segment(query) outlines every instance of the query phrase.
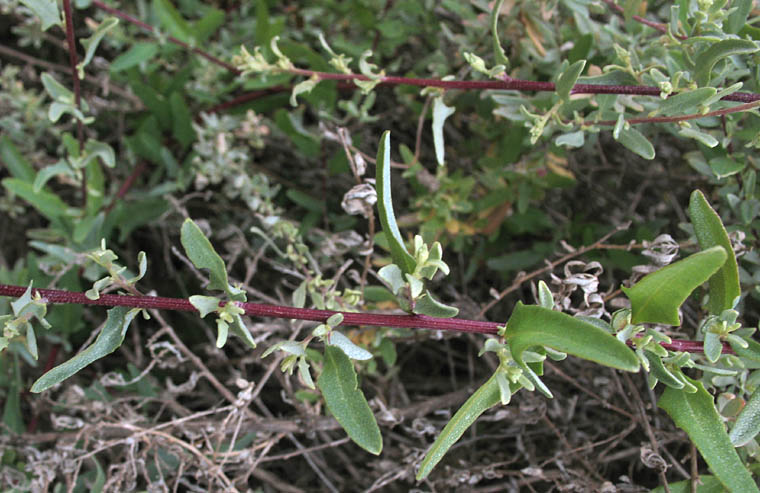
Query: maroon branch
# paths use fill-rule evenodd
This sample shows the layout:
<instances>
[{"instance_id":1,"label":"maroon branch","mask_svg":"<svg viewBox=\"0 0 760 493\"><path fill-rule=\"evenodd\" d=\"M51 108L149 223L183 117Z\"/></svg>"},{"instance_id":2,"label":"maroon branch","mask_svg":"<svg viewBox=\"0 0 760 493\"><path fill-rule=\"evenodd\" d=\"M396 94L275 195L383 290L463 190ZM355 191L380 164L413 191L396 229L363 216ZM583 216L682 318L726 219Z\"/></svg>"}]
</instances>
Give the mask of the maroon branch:
<instances>
[{"instance_id":1,"label":"maroon branch","mask_svg":"<svg viewBox=\"0 0 760 493\"><path fill-rule=\"evenodd\" d=\"M211 62L235 74L241 73L236 67L198 48L192 47L188 44L170 35L167 39L171 42L195 53L205 58ZM93 0L92 4L96 7L101 9L107 12L154 34L156 31L154 27L135 18L124 12L109 6L98 0Z\"/></svg>"},{"instance_id":2,"label":"maroon branch","mask_svg":"<svg viewBox=\"0 0 760 493\"><path fill-rule=\"evenodd\" d=\"M496 322L482 321L454 318L440 318L422 315L403 315L345 312L291 307L287 306L244 302L232 302L244 310L245 314L250 316L305 320L325 323L329 317L338 313L343 315L342 326L374 326L416 329L441 330L496 335L503 325ZM96 300L86 298L85 293L53 289L39 289L33 288L32 293L41 297L43 302L53 304L64 304L71 303L84 305L119 306L138 308L197 312L198 311L187 299L162 297L103 294ZM698 341L674 340L670 343L660 343L666 350L696 353L703 353L703 343ZM0 296L19 297L26 291L27 287L0 284ZM723 343L723 353L734 353L729 344ZM221 302L222 307L229 302Z\"/></svg>"},{"instance_id":3,"label":"maroon branch","mask_svg":"<svg viewBox=\"0 0 760 493\"><path fill-rule=\"evenodd\" d=\"M638 22L654 29L664 34L668 34L668 28L667 24L660 23L648 20L642 17L637 15L633 15L632 18ZM618 5L612 0L603 0L604 3L614 10L621 14L625 12L624 8ZM682 40L687 39L687 36L675 33L673 34L676 38Z\"/></svg>"},{"instance_id":4,"label":"maroon branch","mask_svg":"<svg viewBox=\"0 0 760 493\"><path fill-rule=\"evenodd\" d=\"M505 77L504 80L480 81L446 80L422 78L412 78L392 76L381 76L378 83L385 85L407 85L423 87L436 87L445 89L470 90L495 90L540 91L555 92L555 84L550 82L531 81ZM618 94L659 96L661 92L660 88L651 86L577 84L572 89L572 94ZM295 68L287 71L294 74L309 77L315 76L322 80L338 80L352 83L356 80L364 81L375 80L360 74L328 73ZM190 50L237 75L241 73L238 68L211 55L198 48L195 48L171 36L166 38L171 42ZM140 27L154 34L155 28L117 9L108 6L99 0L93 0L93 5ZM747 103L760 100L760 94L743 92L735 92L724 97L723 100Z\"/></svg>"},{"instance_id":5,"label":"maroon branch","mask_svg":"<svg viewBox=\"0 0 760 493\"><path fill-rule=\"evenodd\" d=\"M76 108L81 110L81 90L77 67L78 61L73 23L72 9L70 0L63 0L63 7L65 22L65 30L69 55L70 68L72 72L75 101ZM76 117L77 135L80 151L83 152L84 146L84 126L82 121ZM81 196L82 204L85 207L87 199L87 179L86 170L82 170Z\"/></svg>"}]
</instances>

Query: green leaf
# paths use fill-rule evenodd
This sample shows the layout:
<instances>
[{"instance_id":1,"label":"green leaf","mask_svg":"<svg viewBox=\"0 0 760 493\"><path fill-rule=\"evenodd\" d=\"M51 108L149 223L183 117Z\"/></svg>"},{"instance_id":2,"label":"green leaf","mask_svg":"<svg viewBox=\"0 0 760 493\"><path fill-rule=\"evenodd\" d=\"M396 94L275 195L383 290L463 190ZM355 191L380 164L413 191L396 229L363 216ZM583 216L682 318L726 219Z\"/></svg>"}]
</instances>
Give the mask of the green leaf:
<instances>
[{"instance_id":1,"label":"green leaf","mask_svg":"<svg viewBox=\"0 0 760 493\"><path fill-rule=\"evenodd\" d=\"M293 87L290 98L290 102L291 106L296 107L298 106L297 100L297 96L301 94L307 94L311 92L314 88L321 80L317 75L302 81Z\"/></svg>"},{"instance_id":2,"label":"green leaf","mask_svg":"<svg viewBox=\"0 0 760 493\"><path fill-rule=\"evenodd\" d=\"M153 8L162 25L168 30L171 35L186 43L190 43L192 38L192 31L188 24L174 6L168 0L153 0Z\"/></svg>"},{"instance_id":3,"label":"green leaf","mask_svg":"<svg viewBox=\"0 0 760 493\"><path fill-rule=\"evenodd\" d=\"M159 47L157 43L151 42L139 42L131 46L129 50L116 57L110 64L110 69L112 73L123 71L138 65L151 59L158 53Z\"/></svg>"},{"instance_id":4,"label":"green leaf","mask_svg":"<svg viewBox=\"0 0 760 493\"><path fill-rule=\"evenodd\" d=\"M201 318L203 318L210 313L216 312L219 307L220 300L215 297L200 295L194 295L189 297L188 301L199 311Z\"/></svg>"},{"instance_id":5,"label":"green leaf","mask_svg":"<svg viewBox=\"0 0 760 493\"><path fill-rule=\"evenodd\" d=\"M95 465L95 477L90 487L90 493L102 493L106 480L107 479L102 467L95 457L91 457Z\"/></svg>"},{"instance_id":6,"label":"green leaf","mask_svg":"<svg viewBox=\"0 0 760 493\"><path fill-rule=\"evenodd\" d=\"M432 128L434 143L436 158L439 165L444 165L445 150L444 145L443 126L446 119L456 111L454 107L448 107L443 101L443 95L434 98L432 112Z\"/></svg>"},{"instance_id":7,"label":"green leaf","mask_svg":"<svg viewBox=\"0 0 760 493\"><path fill-rule=\"evenodd\" d=\"M709 160L708 165L717 178L721 179L743 171L747 163L746 161L739 162L726 156L719 156ZM716 144L717 146L717 139Z\"/></svg>"},{"instance_id":8,"label":"green leaf","mask_svg":"<svg viewBox=\"0 0 760 493\"><path fill-rule=\"evenodd\" d=\"M574 148L582 147L585 142L585 131L578 131L560 135L555 138L555 144L559 146L565 146L569 147Z\"/></svg>"},{"instance_id":9,"label":"green leaf","mask_svg":"<svg viewBox=\"0 0 760 493\"><path fill-rule=\"evenodd\" d=\"M720 358L723 348L722 342L720 338L719 334L712 332L707 332L705 335L703 350L705 356L711 363L715 363Z\"/></svg>"},{"instance_id":10,"label":"green leaf","mask_svg":"<svg viewBox=\"0 0 760 493\"><path fill-rule=\"evenodd\" d=\"M81 166L82 167L86 167L89 163L89 162L98 157L104 166L111 168L115 167L115 153L113 149L109 144L92 139L89 139L85 146L85 157Z\"/></svg>"},{"instance_id":11,"label":"green leaf","mask_svg":"<svg viewBox=\"0 0 760 493\"><path fill-rule=\"evenodd\" d=\"M0 161L14 178L30 183L34 181L36 173L34 168L31 165L21 154L9 138L5 135L0 136Z\"/></svg>"},{"instance_id":12,"label":"green leaf","mask_svg":"<svg viewBox=\"0 0 760 493\"><path fill-rule=\"evenodd\" d=\"M63 27L63 21L59 9L57 0L21 0L21 3L31 9L33 13L40 18L42 30L45 31L55 25Z\"/></svg>"},{"instance_id":13,"label":"green leaf","mask_svg":"<svg viewBox=\"0 0 760 493\"><path fill-rule=\"evenodd\" d=\"M633 152L645 159L650 160L655 157L655 152L654 148L647 138L633 127L626 128L622 127L615 138L624 146Z\"/></svg>"},{"instance_id":14,"label":"green leaf","mask_svg":"<svg viewBox=\"0 0 760 493\"><path fill-rule=\"evenodd\" d=\"M306 193L300 191L290 187L286 192L286 196L295 203L310 211L316 212L320 214L324 213L325 209L325 204L324 200L318 199Z\"/></svg>"},{"instance_id":15,"label":"green leaf","mask_svg":"<svg viewBox=\"0 0 760 493\"><path fill-rule=\"evenodd\" d=\"M562 101L568 100L572 89L583 70L584 70L586 62L585 60L579 60L571 65L558 76L555 86L556 91Z\"/></svg>"},{"instance_id":16,"label":"green leaf","mask_svg":"<svg viewBox=\"0 0 760 493\"><path fill-rule=\"evenodd\" d=\"M661 357L648 350L644 350L643 352L650 365L650 374L667 386L677 389L682 389L684 386L684 382L674 375L662 362ZM649 386L653 388L654 384Z\"/></svg>"},{"instance_id":17,"label":"green leaf","mask_svg":"<svg viewBox=\"0 0 760 493\"><path fill-rule=\"evenodd\" d=\"M538 284L537 289L538 299L539 305L547 309L553 309L555 303L554 301L553 294L545 282L542 279Z\"/></svg>"},{"instance_id":18,"label":"green leaf","mask_svg":"<svg viewBox=\"0 0 760 493\"><path fill-rule=\"evenodd\" d=\"M362 391L358 387L357 377L352 363L342 350L329 345L325 347L324 360L324 368L316 383L324 397L328 409L355 443L372 454L379 455L382 449L382 438L378 425Z\"/></svg>"},{"instance_id":19,"label":"green leaf","mask_svg":"<svg viewBox=\"0 0 760 493\"><path fill-rule=\"evenodd\" d=\"M193 27L193 33L196 40L201 43L207 40L225 23L225 12L217 8L208 8L203 17L196 22Z\"/></svg>"},{"instance_id":20,"label":"green leaf","mask_svg":"<svg viewBox=\"0 0 760 493\"><path fill-rule=\"evenodd\" d=\"M694 79L699 86L707 86L710 82L712 69L717 62L722 59L729 56L754 53L760 50L755 42L741 39L725 39L711 44L697 56L695 62L696 69L694 73Z\"/></svg>"},{"instance_id":21,"label":"green leaf","mask_svg":"<svg viewBox=\"0 0 760 493\"><path fill-rule=\"evenodd\" d=\"M372 358L372 354L355 344L347 337L342 333L338 331L331 331L328 336L327 340L329 345L337 347L343 351L350 359L361 360L368 360Z\"/></svg>"},{"instance_id":22,"label":"green leaf","mask_svg":"<svg viewBox=\"0 0 760 493\"><path fill-rule=\"evenodd\" d=\"M729 14L723 26L726 33L733 34L737 34L745 25L753 4L753 0L733 0L730 5L731 7L737 9Z\"/></svg>"},{"instance_id":23,"label":"green leaf","mask_svg":"<svg viewBox=\"0 0 760 493\"><path fill-rule=\"evenodd\" d=\"M501 402L501 393L497 376L501 370L497 370L482 386L477 389L455 414L440 433L422 461L416 477L418 481L426 478L451 447L460 439L463 434L475 421L481 415L487 410Z\"/></svg>"},{"instance_id":24,"label":"green leaf","mask_svg":"<svg viewBox=\"0 0 760 493\"><path fill-rule=\"evenodd\" d=\"M747 493L760 491L733 446L714 404L713 398L705 389L701 382L689 379L690 383L697 387L697 393L689 393L671 388L666 388L657 405L665 410L679 427L684 430L695 445L712 471L729 491Z\"/></svg>"},{"instance_id":25,"label":"green leaf","mask_svg":"<svg viewBox=\"0 0 760 493\"><path fill-rule=\"evenodd\" d=\"M494 60L497 65L503 65L506 69L509 65L509 61L500 42L498 30L498 20L504 0L500 0L495 3L491 12L491 29L493 48L494 56Z\"/></svg>"},{"instance_id":26,"label":"green leaf","mask_svg":"<svg viewBox=\"0 0 760 493\"><path fill-rule=\"evenodd\" d=\"M738 416L734 425L729 435L732 444L736 447L742 446L746 444L756 436L760 431L760 387L753 392L749 400Z\"/></svg>"},{"instance_id":27,"label":"green leaf","mask_svg":"<svg viewBox=\"0 0 760 493\"><path fill-rule=\"evenodd\" d=\"M505 337L515 361L525 368L522 356L523 352L535 346L544 346L610 367L632 372L639 371L639 360L633 351L625 344L606 331L596 326L566 314L536 305L526 305L518 302L506 326Z\"/></svg>"},{"instance_id":28,"label":"green leaf","mask_svg":"<svg viewBox=\"0 0 760 493\"><path fill-rule=\"evenodd\" d=\"M21 413L20 398L20 388L15 378L11 380L6 396L3 411L3 422L7 427L11 431L18 434L23 433L25 429L23 417Z\"/></svg>"},{"instance_id":29,"label":"green leaf","mask_svg":"<svg viewBox=\"0 0 760 493\"><path fill-rule=\"evenodd\" d=\"M180 93L175 91L170 95L169 100L172 116L172 134L185 148L196 139L196 134L192 126L193 117L185 101Z\"/></svg>"},{"instance_id":30,"label":"green leaf","mask_svg":"<svg viewBox=\"0 0 760 493\"><path fill-rule=\"evenodd\" d=\"M718 479L714 476L710 475L699 475L698 480L697 493L725 493L725 489ZM691 485L692 483L691 479L668 484L669 490L670 493L692 493ZM650 493L665 493L664 487L660 486L651 491Z\"/></svg>"},{"instance_id":31,"label":"green leaf","mask_svg":"<svg viewBox=\"0 0 760 493\"><path fill-rule=\"evenodd\" d=\"M57 81L53 76L46 72L40 76L40 78L46 91L56 102L69 103L74 103L74 93Z\"/></svg>"},{"instance_id":32,"label":"green leaf","mask_svg":"<svg viewBox=\"0 0 760 493\"><path fill-rule=\"evenodd\" d=\"M34 193L40 193L48 181L56 176L64 176L72 178L75 178L76 174L69 164L66 160L60 160L56 163L45 167L38 170L36 177L33 182L33 189Z\"/></svg>"},{"instance_id":33,"label":"green leaf","mask_svg":"<svg viewBox=\"0 0 760 493\"><path fill-rule=\"evenodd\" d=\"M678 130L679 135L687 138L691 138L710 148L716 147L720 142L707 132L703 132L694 128L683 127Z\"/></svg>"},{"instance_id":34,"label":"green leaf","mask_svg":"<svg viewBox=\"0 0 760 493\"><path fill-rule=\"evenodd\" d=\"M69 207L56 194L42 190L35 192L33 188L33 184L16 178L7 178L2 181L3 186L9 191L17 195L26 201L36 209L44 216L52 221L57 219L69 213Z\"/></svg>"},{"instance_id":35,"label":"green leaf","mask_svg":"<svg viewBox=\"0 0 760 493\"><path fill-rule=\"evenodd\" d=\"M243 340L250 348L255 349L257 346L255 341L252 335L244 323L240 314L235 314L230 325L231 330L232 328L232 333Z\"/></svg>"},{"instance_id":36,"label":"green leaf","mask_svg":"<svg viewBox=\"0 0 760 493\"><path fill-rule=\"evenodd\" d=\"M91 36L80 41L86 51L83 61L77 64L77 72L80 80L84 79L84 69L91 61L100 42L107 32L118 24L118 19L113 17L109 17L99 24L99 25L95 31Z\"/></svg>"},{"instance_id":37,"label":"green leaf","mask_svg":"<svg viewBox=\"0 0 760 493\"><path fill-rule=\"evenodd\" d=\"M416 261L407 250L397 224L393 208L391 192L390 145L390 131L385 131L380 140L376 163L376 190L378 198L377 204L382 228L390 247L391 254L394 262L405 274L414 272Z\"/></svg>"},{"instance_id":38,"label":"green leaf","mask_svg":"<svg viewBox=\"0 0 760 493\"><path fill-rule=\"evenodd\" d=\"M679 325L678 308L685 301L692 291L706 281L725 263L727 256L724 248L718 246L699 252L647 275L632 287L621 289L631 301L633 315L631 324L645 323L656 323L674 325Z\"/></svg>"},{"instance_id":39,"label":"green leaf","mask_svg":"<svg viewBox=\"0 0 760 493\"><path fill-rule=\"evenodd\" d=\"M107 320L94 343L67 361L53 368L40 377L32 386L31 392L36 393L44 391L68 378L95 361L113 352L120 347L124 340L128 326L140 310L136 308L122 307L115 307L108 310Z\"/></svg>"},{"instance_id":40,"label":"green leaf","mask_svg":"<svg viewBox=\"0 0 760 493\"><path fill-rule=\"evenodd\" d=\"M425 294L416 300L413 311L416 314L432 316L432 317L447 318L455 317L459 312L458 308L443 304L434 298L428 290L425 290Z\"/></svg>"},{"instance_id":41,"label":"green leaf","mask_svg":"<svg viewBox=\"0 0 760 493\"><path fill-rule=\"evenodd\" d=\"M215 290L228 291L229 287L227 274L225 264L201 230L192 220L188 218L184 222L181 228L181 242L188 257L196 268L201 269L208 269L210 282L207 289Z\"/></svg>"},{"instance_id":42,"label":"green leaf","mask_svg":"<svg viewBox=\"0 0 760 493\"><path fill-rule=\"evenodd\" d=\"M385 281L391 286L391 291L395 296L406 284L404 276L399 267L395 264L388 264L380 269L378 272L378 276Z\"/></svg>"},{"instance_id":43,"label":"green leaf","mask_svg":"<svg viewBox=\"0 0 760 493\"><path fill-rule=\"evenodd\" d=\"M707 201L701 191L696 190L691 194L689 206L689 213L699 245L703 250L716 246L721 246L728 255L726 261L720 268L709 280L709 296L708 308L712 314L719 314L724 310L733 308L737 299L741 294L737 262L726 230L719 216Z\"/></svg>"},{"instance_id":44,"label":"green leaf","mask_svg":"<svg viewBox=\"0 0 760 493\"><path fill-rule=\"evenodd\" d=\"M698 106L711 98L717 93L717 89L712 87L705 87L672 95L662 102L656 113L666 116L677 115L682 115L694 112Z\"/></svg>"},{"instance_id":45,"label":"green leaf","mask_svg":"<svg viewBox=\"0 0 760 493\"><path fill-rule=\"evenodd\" d=\"M752 339L744 339L748 346L743 347L730 338L728 341L737 356L743 359L751 361L756 364L760 364L760 343Z\"/></svg>"}]
</instances>

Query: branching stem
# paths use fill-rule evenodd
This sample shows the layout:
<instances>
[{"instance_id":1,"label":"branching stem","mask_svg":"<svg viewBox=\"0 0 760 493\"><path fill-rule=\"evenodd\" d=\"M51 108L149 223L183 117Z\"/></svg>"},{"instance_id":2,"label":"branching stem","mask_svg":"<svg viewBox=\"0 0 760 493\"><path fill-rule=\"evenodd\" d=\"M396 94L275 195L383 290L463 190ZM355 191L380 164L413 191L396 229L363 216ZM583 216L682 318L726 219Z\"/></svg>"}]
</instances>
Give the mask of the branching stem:
<instances>
[{"instance_id":1,"label":"branching stem","mask_svg":"<svg viewBox=\"0 0 760 493\"><path fill-rule=\"evenodd\" d=\"M501 324L495 322L450 318L440 318L421 315L401 315L347 312L341 312L256 303L234 302L250 316L305 320L325 323L330 316L340 312L345 316L341 325L360 326L376 326L415 329L442 330L496 335ZM148 296L140 296L109 294L101 294L98 300L87 299L85 293L53 289L39 289L33 288L33 295L39 294L45 303L56 304L74 303L83 305L122 306L137 308L198 312L196 308L186 299ZM699 353L703 351L702 341L674 340L670 343L660 343L667 350ZM0 284L0 296L19 297L26 291L27 287ZM723 353L734 353L729 345L724 343Z\"/></svg>"}]
</instances>

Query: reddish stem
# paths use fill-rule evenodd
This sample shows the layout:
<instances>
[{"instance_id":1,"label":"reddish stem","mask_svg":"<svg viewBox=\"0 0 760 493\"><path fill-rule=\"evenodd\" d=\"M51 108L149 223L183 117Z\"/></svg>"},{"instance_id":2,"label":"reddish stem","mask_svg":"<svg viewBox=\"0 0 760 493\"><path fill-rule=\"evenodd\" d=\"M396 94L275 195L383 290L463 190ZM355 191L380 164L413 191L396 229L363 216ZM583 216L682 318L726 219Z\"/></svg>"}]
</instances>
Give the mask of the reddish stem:
<instances>
[{"instance_id":1,"label":"reddish stem","mask_svg":"<svg viewBox=\"0 0 760 493\"><path fill-rule=\"evenodd\" d=\"M437 87L447 89L470 90L490 90L547 91L551 92L555 91L555 83L523 80L507 77L501 81L466 81L456 80L446 81L438 79L395 77L397 76L382 76L379 84L398 85L408 85L424 87ZM577 84L573 87L572 94L624 94L658 96L661 92L659 88L651 86ZM316 76L324 80L339 80L351 82L355 80L367 81L372 79L364 75L320 72L301 69L290 69L290 73L307 77ZM236 67L213 56L197 48L191 48L188 44L170 36L169 41L192 51L214 63L236 74L242 73ZM153 33L155 29L151 26L117 9L108 6L98 0L93 0L93 5ZM760 100L760 94L741 92L736 92L724 97L723 100L741 102L745 103ZM249 97L255 100L257 93Z\"/></svg>"},{"instance_id":2,"label":"reddish stem","mask_svg":"<svg viewBox=\"0 0 760 493\"><path fill-rule=\"evenodd\" d=\"M76 48L71 4L70 0L63 0L63 7L65 22L65 29L69 55L69 60L73 78L73 85L76 107L81 110L81 94L80 81L77 69L78 60ZM81 120L76 117L78 143L79 143L80 152L84 152L84 126ZM87 199L87 181L86 170L82 170L81 195L82 205L85 206Z\"/></svg>"},{"instance_id":3,"label":"reddish stem","mask_svg":"<svg viewBox=\"0 0 760 493\"><path fill-rule=\"evenodd\" d=\"M232 65L219 59L200 49L192 47L188 44L174 37L168 36L168 41L183 47L205 58L215 64L222 67L235 74L240 74L240 71ZM126 13L107 5L101 1L97 0L93 0L92 4L96 7L106 11L124 20L140 27L150 32L155 34L155 28Z\"/></svg>"},{"instance_id":4,"label":"reddish stem","mask_svg":"<svg viewBox=\"0 0 760 493\"><path fill-rule=\"evenodd\" d=\"M107 214L111 211L118 201L123 198L134 183L134 182L144 171L147 167L147 163L145 161L141 161L140 163L133 171L124 182L119 189L116 195L109 204L103 211Z\"/></svg>"},{"instance_id":5,"label":"reddish stem","mask_svg":"<svg viewBox=\"0 0 760 493\"><path fill-rule=\"evenodd\" d=\"M505 76L503 80L473 81L432 79L426 78L411 78L391 76L383 76L379 78L380 84L401 85L408 85L424 87L437 87L446 89L469 90L497 90L539 91L555 92L555 84L551 82L542 82L517 79ZM575 84L571 92L573 94L618 94L659 96L661 92L659 88L652 86L614 85L582 84ZM316 76L321 79L330 80L360 80L365 81L374 80L369 77L359 74L330 73L300 69L291 69L287 72L308 77ZM735 92L726 96L721 100L744 102L752 102L760 100L760 94L741 92Z\"/></svg>"},{"instance_id":6,"label":"reddish stem","mask_svg":"<svg viewBox=\"0 0 760 493\"><path fill-rule=\"evenodd\" d=\"M668 34L668 28L667 24L660 23L648 20L642 17L637 15L633 15L632 18L637 21L654 29L664 34ZM608 6L619 13L623 14L625 12L624 8L618 5L612 0L603 0ZM687 39L687 36L674 33L673 34L676 38L682 40Z\"/></svg>"},{"instance_id":7,"label":"reddish stem","mask_svg":"<svg viewBox=\"0 0 760 493\"><path fill-rule=\"evenodd\" d=\"M421 315L398 315L332 311L245 302L234 302L250 316L293 319L323 322L336 313L341 313L344 318L341 325L364 326L375 326L416 329L444 330L496 335L501 324L495 322L450 318L440 318ZM162 309L197 312L197 310L187 299L162 297L103 294L96 300L88 299L84 293L52 289L39 289L33 288L33 295L39 294L46 303L56 304L73 303L85 305L120 306L149 309ZM667 350L699 353L703 351L703 343L696 341L674 340L670 343L659 343ZM26 291L27 287L0 284L0 296L19 297ZM730 346L724 342L723 353L734 353Z\"/></svg>"}]
</instances>

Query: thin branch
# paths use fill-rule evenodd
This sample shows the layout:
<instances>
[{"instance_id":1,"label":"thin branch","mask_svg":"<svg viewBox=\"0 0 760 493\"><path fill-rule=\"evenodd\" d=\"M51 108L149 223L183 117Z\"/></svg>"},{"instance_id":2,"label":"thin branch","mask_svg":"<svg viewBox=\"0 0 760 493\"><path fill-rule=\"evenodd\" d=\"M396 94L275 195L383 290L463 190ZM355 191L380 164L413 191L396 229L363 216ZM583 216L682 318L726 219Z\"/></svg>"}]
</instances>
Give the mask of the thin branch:
<instances>
[{"instance_id":1,"label":"thin branch","mask_svg":"<svg viewBox=\"0 0 760 493\"><path fill-rule=\"evenodd\" d=\"M612 236L618 232L627 229L630 224L625 224L617 227L592 244L583 247L567 254L557 260L550 262L544 267L536 270L526 275L518 276L513 283L502 291L479 312L477 318L481 318L508 294L516 290L525 282L547 272L551 272L555 267L571 259L596 249Z\"/></svg>"},{"instance_id":2,"label":"thin branch","mask_svg":"<svg viewBox=\"0 0 760 493\"><path fill-rule=\"evenodd\" d=\"M260 317L306 320L325 323L330 316L340 313L344 316L342 326L373 326L418 329L441 330L496 335L503 325L496 322L451 318L440 318L423 315L399 315L334 311L245 302L232 302L244 310L246 315ZM135 308L197 312L198 311L187 299L132 295L103 294L96 300L89 299L81 292L52 289L34 289L31 294L40 296L43 302L53 304L64 304L71 303L85 305L114 306L123 306ZM703 351L703 343L698 341L674 340L670 343L659 343L667 350L699 353ZM21 297L28 287L0 284L0 296ZM723 352L732 354L733 350L727 343L723 343ZM221 302L222 307L229 302Z\"/></svg>"},{"instance_id":3,"label":"thin branch","mask_svg":"<svg viewBox=\"0 0 760 493\"><path fill-rule=\"evenodd\" d=\"M198 48L193 47L186 43L172 36L168 36L167 40L193 52L205 58L211 62L235 74L240 74L240 71L232 65ZM155 34L156 32L155 28L115 8L109 6L98 0L93 0L92 5L124 20L140 27L145 30ZM64 0L65 2L70 0Z\"/></svg>"},{"instance_id":4,"label":"thin branch","mask_svg":"<svg viewBox=\"0 0 760 493\"><path fill-rule=\"evenodd\" d=\"M377 80L361 74L355 74L331 73L294 68L282 71L309 78L315 77L321 80L367 81L378 80L380 84L395 85L407 85L423 87L434 87L453 90L508 90L546 92L554 92L556 88L554 83L516 79L505 75L502 80L475 81L434 79L426 78L412 78L392 76L381 76ZM575 84L570 94L613 94L659 96L661 92L660 88L651 86L619 85ZM743 92L734 92L721 99L727 101L752 102L760 100L760 94Z\"/></svg>"},{"instance_id":5,"label":"thin branch","mask_svg":"<svg viewBox=\"0 0 760 493\"><path fill-rule=\"evenodd\" d=\"M81 92L80 81L77 69L78 60L76 48L71 1L69 0L63 0L63 8L65 20L65 29L69 55L70 68L73 78L73 85L76 109L81 110ZM76 118L77 134L80 152L84 151L84 125L80 118ZM87 199L87 179L86 170L82 169L81 195L82 205L85 206Z\"/></svg>"},{"instance_id":6,"label":"thin branch","mask_svg":"<svg viewBox=\"0 0 760 493\"><path fill-rule=\"evenodd\" d=\"M722 116L733 113L744 112L760 107L760 100L743 104L706 113L699 113L679 116L657 117L650 117L634 118L625 120L628 124L658 123L673 123L709 117ZM613 126L618 122L615 120L602 120L604 121L592 122L596 125Z\"/></svg>"},{"instance_id":7,"label":"thin branch","mask_svg":"<svg viewBox=\"0 0 760 493\"><path fill-rule=\"evenodd\" d=\"M407 85L423 87L437 87L445 89L470 90L499 90L542 91L555 92L555 84L550 82L544 82L516 79L506 76L502 80L478 81L449 80L387 76L379 77L379 83L387 85ZM652 86L577 84L572 89L572 94L619 94L659 96L661 92L660 88ZM309 78L316 77L321 80L336 80L351 83L357 80L364 81L374 80L364 75L323 72L294 68L286 71ZM241 74L241 70L229 63L223 61L198 48L192 47L188 44L169 35L167 40L185 48L228 70L237 75ZM106 5L101 0L93 0L93 5L142 28L152 33L156 32L155 28L117 9ZM746 103L760 100L760 94L743 92L735 92L724 97L723 100ZM240 98L254 99L264 93L258 92Z\"/></svg>"},{"instance_id":8,"label":"thin branch","mask_svg":"<svg viewBox=\"0 0 760 493\"><path fill-rule=\"evenodd\" d=\"M669 34L668 28L667 24L651 21L637 15L633 15L632 18L633 19L664 34ZM612 9L616 11L621 14L625 12L624 8L618 5L612 0L601 0L606 4ZM687 36L679 34L673 33L673 36L681 40L687 39Z\"/></svg>"}]
</instances>

